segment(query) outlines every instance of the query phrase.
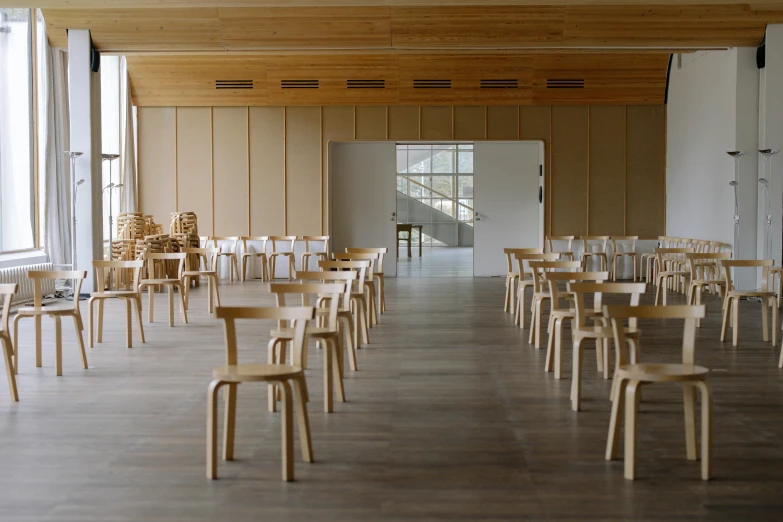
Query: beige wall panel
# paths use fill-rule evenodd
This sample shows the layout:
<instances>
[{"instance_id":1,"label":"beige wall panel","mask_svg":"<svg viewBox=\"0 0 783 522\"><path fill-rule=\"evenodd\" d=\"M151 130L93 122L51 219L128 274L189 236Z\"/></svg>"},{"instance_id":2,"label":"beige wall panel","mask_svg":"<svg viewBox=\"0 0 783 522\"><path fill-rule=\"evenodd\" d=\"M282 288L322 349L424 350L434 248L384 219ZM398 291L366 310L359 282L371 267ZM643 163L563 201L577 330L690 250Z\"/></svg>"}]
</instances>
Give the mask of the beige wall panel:
<instances>
[{"instance_id":1,"label":"beige wall panel","mask_svg":"<svg viewBox=\"0 0 783 522\"><path fill-rule=\"evenodd\" d=\"M400 140L415 140L419 138L419 106L389 106L389 139Z\"/></svg>"},{"instance_id":2,"label":"beige wall panel","mask_svg":"<svg viewBox=\"0 0 783 522\"><path fill-rule=\"evenodd\" d=\"M588 108L584 106L575 106L571 107L552 107L552 235L586 235L587 229L588 147Z\"/></svg>"},{"instance_id":3,"label":"beige wall panel","mask_svg":"<svg viewBox=\"0 0 783 522\"><path fill-rule=\"evenodd\" d=\"M654 238L665 233L665 106L627 106L627 199L626 203L627 233L645 238Z\"/></svg>"},{"instance_id":4,"label":"beige wall panel","mask_svg":"<svg viewBox=\"0 0 783 522\"><path fill-rule=\"evenodd\" d=\"M526 140L544 140L545 146L544 154L545 166L545 178L544 189L545 193L544 206L544 229L547 234L553 234L550 220L551 214L551 205L553 196L551 183L552 179L552 168L550 134L551 128L551 107L547 106L520 106L518 115L519 127L519 139Z\"/></svg>"},{"instance_id":5,"label":"beige wall panel","mask_svg":"<svg viewBox=\"0 0 783 522\"><path fill-rule=\"evenodd\" d=\"M214 234L220 236L232 236L247 235L249 231L248 154L248 107L214 107L213 112L214 193Z\"/></svg>"},{"instance_id":6,"label":"beige wall panel","mask_svg":"<svg viewBox=\"0 0 783 522\"><path fill-rule=\"evenodd\" d=\"M487 106L487 139L516 139L519 134L519 108L516 106Z\"/></svg>"},{"instance_id":7,"label":"beige wall panel","mask_svg":"<svg viewBox=\"0 0 783 522\"><path fill-rule=\"evenodd\" d=\"M421 106L421 139L430 140L434 140L453 139L453 126L452 122L453 110L452 106Z\"/></svg>"},{"instance_id":8,"label":"beige wall panel","mask_svg":"<svg viewBox=\"0 0 783 522\"><path fill-rule=\"evenodd\" d=\"M211 125L210 108L204 107L178 107L177 112L177 179L178 211L194 211L198 217L199 231L200 235L212 235L212 166Z\"/></svg>"},{"instance_id":9,"label":"beige wall panel","mask_svg":"<svg viewBox=\"0 0 783 522\"><path fill-rule=\"evenodd\" d=\"M330 185L329 170L329 141L349 141L353 139L354 133L354 107L323 107L322 138L323 183L324 188L323 195L323 207L322 230L322 234L329 234L329 208L330 200L329 189Z\"/></svg>"},{"instance_id":10,"label":"beige wall panel","mask_svg":"<svg viewBox=\"0 0 783 522\"><path fill-rule=\"evenodd\" d=\"M478 139L476 140L486 139L486 106L467 106L461 107L459 106L454 108L454 139Z\"/></svg>"},{"instance_id":11,"label":"beige wall panel","mask_svg":"<svg viewBox=\"0 0 783 522\"><path fill-rule=\"evenodd\" d=\"M363 140L385 140L387 136L386 106L379 107L373 106L356 106L356 139Z\"/></svg>"},{"instance_id":12,"label":"beige wall panel","mask_svg":"<svg viewBox=\"0 0 783 522\"><path fill-rule=\"evenodd\" d=\"M322 166L321 149L321 107L287 107L286 112L286 195L287 235L317 235L321 229L321 170Z\"/></svg>"},{"instance_id":13,"label":"beige wall panel","mask_svg":"<svg viewBox=\"0 0 783 522\"><path fill-rule=\"evenodd\" d=\"M284 192L285 178L284 107L250 107L249 112L250 172L250 233L255 236L284 234L285 224Z\"/></svg>"},{"instance_id":14,"label":"beige wall panel","mask_svg":"<svg viewBox=\"0 0 783 522\"><path fill-rule=\"evenodd\" d=\"M624 235L625 173L625 106L591 106L590 111L589 193L589 234L594 235Z\"/></svg>"},{"instance_id":15,"label":"beige wall panel","mask_svg":"<svg viewBox=\"0 0 783 522\"><path fill-rule=\"evenodd\" d=\"M170 219L170 213L175 210L176 185L175 181L176 163L176 123L175 108L138 108L138 159L139 207L142 212L152 215L157 223L163 223L166 230Z\"/></svg>"}]
</instances>

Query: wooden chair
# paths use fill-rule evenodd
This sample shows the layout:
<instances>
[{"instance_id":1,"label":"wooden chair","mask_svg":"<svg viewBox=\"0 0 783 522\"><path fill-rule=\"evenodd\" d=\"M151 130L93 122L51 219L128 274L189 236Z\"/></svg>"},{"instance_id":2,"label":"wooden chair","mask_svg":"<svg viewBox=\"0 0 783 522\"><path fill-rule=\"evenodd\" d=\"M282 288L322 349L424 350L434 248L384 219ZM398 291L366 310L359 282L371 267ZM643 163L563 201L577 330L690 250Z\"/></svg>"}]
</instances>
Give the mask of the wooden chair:
<instances>
[{"instance_id":1,"label":"wooden chair","mask_svg":"<svg viewBox=\"0 0 783 522\"><path fill-rule=\"evenodd\" d=\"M656 256L655 251L650 253L644 253L640 255L640 268L641 272L640 276L640 280L644 280L649 283L654 280L654 268ZM664 236L658 236L658 246L655 248L663 248L667 238Z\"/></svg>"},{"instance_id":2,"label":"wooden chair","mask_svg":"<svg viewBox=\"0 0 783 522\"><path fill-rule=\"evenodd\" d=\"M370 328L379 323L378 310L379 307L376 304L376 297L379 293L374 275L374 268L377 264L380 254L376 253L344 253L334 253L333 256L336 261L355 261L366 260L371 262L366 272L366 279L364 289L367 294L366 302L367 302L369 314L369 324Z\"/></svg>"},{"instance_id":3,"label":"wooden chair","mask_svg":"<svg viewBox=\"0 0 783 522\"><path fill-rule=\"evenodd\" d=\"M221 307L218 284L218 275L217 268L220 251L218 248L185 248L181 251L186 255L185 269L182 275L182 280L184 288L184 298L185 308L189 309L189 300L190 284L192 279L199 280L202 276L207 278L208 286L208 312L213 313L213 295L218 307ZM197 265L193 266L194 259Z\"/></svg>"},{"instance_id":4,"label":"wooden chair","mask_svg":"<svg viewBox=\"0 0 783 522\"><path fill-rule=\"evenodd\" d=\"M606 271L608 266L607 253L607 243L609 239L609 236L582 236L583 248L581 254L581 259L583 267L583 271L587 271L587 262L592 257L598 257L600 261L600 271ZM590 250L592 246L598 246L599 250L595 251Z\"/></svg>"},{"instance_id":5,"label":"wooden chair","mask_svg":"<svg viewBox=\"0 0 783 522\"><path fill-rule=\"evenodd\" d=\"M781 305L781 301L783 294L783 267L773 267L775 266L769 268L769 275L770 279L769 288L776 288L777 300L777 305L779 309ZM777 285L775 285L775 280L777 277Z\"/></svg>"},{"instance_id":6,"label":"wooden chair","mask_svg":"<svg viewBox=\"0 0 783 522\"><path fill-rule=\"evenodd\" d=\"M572 271L578 270L581 266L580 261L528 261L533 274L533 295L531 305L531 310L532 314L529 338L529 343L534 345L536 349L540 349L542 305L544 301L550 301L550 313L552 307L551 294L548 287L545 283L544 274L555 270ZM551 327L551 312L549 321Z\"/></svg>"},{"instance_id":7,"label":"wooden chair","mask_svg":"<svg viewBox=\"0 0 783 522\"><path fill-rule=\"evenodd\" d=\"M399 258L399 244L400 240L407 242L407 257L411 258L412 256L411 250L412 236L412 224L397 224L396 228L397 238L397 254ZM420 240L421 243L421 237Z\"/></svg>"},{"instance_id":8,"label":"wooden chair","mask_svg":"<svg viewBox=\"0 0 783 522\"><path fill-rule=\"evenodd\" d=\"M92 293L88 303L88 344L90 348L94 347L93 333L94 303L98 302L98 314L97 343L102 342L104 304L107 299L119 299L125 301L126 313L126 348L132 348L132 320L131 305L135 305L139 335L142 343L145 343L141 312L141 297L139 291L140 274L145 261L96 261L92 262L96 273L98 284L102 290ZM130 288L124 288L123 280L130 280ZM124 273L132 271L132 276L128 277ZM103 286L106 281L109 286Z\"/></svg>"},{"instance_id":9,"label":"wooden chair","mask_svg":"<svg viewBox=\"0 0 783 522\"><path fill-rule=\"evenodd\" d=\"M253 382L271 383L277 386L282 395L281 429L282 443L282 477L284 481L294 480L293 449L293 403L295 403L302 458L306 462L313 462L313 455L308 415L305 400L307 390L302 361L302 355L307 321L314 317L314 307L265 308L245 307L217 307L216 318L224 320L227 359L226 365L213 369L213 379L209 385L207 397L207 452L206 475L208 479L217 479L218 399L220 389L226 386L225 397L225 421L223 459L229 461L234 459L234 446L238 384ZM291 321L293 333L291 342L293 364L238 364L236 320L268 320Z\"/></svg>"},{"instance_id":10,"label":"wooden chair","mask_svg":"<svg viewBox=\"0 0 783 522\"><path fill-rule=\"evenodd\" d=\"M384 255L388 253L388 248L362 248L348 247L346 249L346 253L359 253L378 254L378 259L374 262L373 271L374 278L377 284L378 302L378 309L381 314L385 313L386 309L385 296L385 287L383 269L383 265Z\"/></svg>"},{"instance_id":11,"label":"wooden chair","mask_svg":"<svg viewBox=\"0 0 783 522\"><path fill-rule=\"evenodd\" d=\"M566 257L570 261L574 260L573 246L572 243L576 236L547 236L545 246L548 246L547 253L559 253L562 257ZM556 250L553 243L555 241L567 241L567 245L566 250L560 251Z\"/></svg>"},{"instance_id":12,"label":"wooden chair","mask_svg":"<svg viewBox=\"0 0 783 522\"><path fill-rule=\"evenodd\" d=\"M144 255L144 259L147 264L147 272L154 277L142 279L139 284L139 295L146 286L148 290L148 323L154 323L154 291L152 287L160 285L167 287L168 293L169 327L174 327L174 315L173 294L175 287L179 292L183 323L187 324L187 309L184 298L185 290L183 279L184 266L187 254L183 253L148 253ZM165 267L167 261L174 261L177 267L174 273L160 273L158 265Z\"/></svg>"},{"instance_id":13,"label":"wooden chair","mask_svg":"<svg viewBox=\"0 0 783 522\"><path fill-rule=\"evenodd\" d=\"M687 305L701 305L703 289L706 288L715 293L716 289L722 298L725 294L725 287L726 283L725 279L713 277L713 268L720 267L719 263L726 260L730 259L731 253L727 252L720 252L716 253L685 253L690 272L689 285L687 293ZM697 328L700 327L700 319L696 319Z\"/></svg>"},{"instance_id":14,"label":"wooden chair","mask_svg":"<svg viewBox=\"0 0 783 522\"><path fill-rule=\"evenodd\" d=\"M9 315L12 298L17 290L18 284L0 284L0 297L3 297L2 315L0 318L0 343L2 343L4 361L11 400L15 402L19 401L18 393L15 376L13 359L14 355L14 346L10 337L9 320Z\"/></svg>"},{"instance_id":15,"label":"wooden chair","mask_svg":"<svg viewBox=\"0 0 783 522\"><path fill-rule=\"evenodd\" d=\"M660 299L661 293L663 294L662 305L667 306L668 289L672 287L676 290L684 291L685 281L690 274L690 270L679 269L677 256L682 256L686 254L693 253L693 248L681 248L655 248L657 269L656 280L656 286L655 305L658 305Z\"/></svg>"},{"instance_id":16,"label":"wooden chair","mask_svg":"<svg viewBox=\"0 0 783 522\"><path fill-rule=\"evenodd\" d=\"M683 396L685 415L686 454L687 460L697 460L696 425L695 417L696 401L696 388L701 392L701 478L707 481L711 475L712 398L707 380L709 369L695 364L695 344L696 320L705 317L705 306L605 306L603 315L610 320L616 346L624 346L626 334L623 324L625 320L650 319L685 319L681 363L627 363L622 350L617 350L616 394L613 400L605 458L611 460L617 457L617 441L622 412L625 411L625 438L624 475L627 480L635 479L637 439L637 414L642 385L657 383L681 383L683 387Z\"/></svg>"},{"instance_id":17,"label":"wooden chair","mask_svg":"<svg viewBox=\"0 0 783 522\"><path fill-rule=\"evenodd\" d=\"M346 283L272 283L269 290L275 295L277 307L286 307L286 295L298 295L301 301L301 306L309 306L315 303L319 296L328 296L328 311L324 326L308 326L305 332L305 342L302 346L300 364L303 369L307 369L307 339L313 339L323 344L324 398L324 412L329 413L333 412L333 389L337 390L337 397L340 402L346 402L343 383L343 364L340 332L337 319L341 296L345 291ZM281 364L285 361L285 344L294 338L295 330L287 325L285 321L280 320L277 328L271 331L269 349L271 356L270 362ZM269 402L270 412L275 410L276 396L272 386L270 386Z\"/></svg>"},{"instance_id":18,"label":"wooden chair","mask_svg":"<svg viewBox=\"0 0 783 522\"><path fill-rule=\"evenodd\" d=\"M507 265L507 270L505 296L504 311L514 314L516 301L516 290L519 278L519 273L514 270L514 265L515 254L539 254L544 253L542 248L505 248L503 249Z\"/></svg>"},{"instance_id":19,"label":"wooden chair","mask_svg":"<svg viewBox=\"0 0 783 522\"><path fill-rule=\"evenodd\" d=\"M520 329L524 329L525 309L525 289L534 286L534 275L532 271L527 269L525 264L531 261L556 261L560 258L560 254L556 253L542 254L527 254L515 253L514 256L517 262L518 269L517 271L520 275L517 287L517 301L515 315L515 324L519 325ZM534 318L532 312L532 300L531 303L531 323Z\"/></svg>"},{"instance_id":20,"label":"wooden chair","mask_svg":"<svg viewBox=\"0 0 783 522\"><path fill-rule=\"evenodd\" d=\"M724 342L730 322L732 330L732 345L737 347L739 336L739 302L741 298L755 297L760 299L761 303L762 325L763 341L769 341L767 307L772 308L772 344L777 345L777 326L778 310L775 293L768 289L769 269L773 264L773 260L725 260L721 262L726 288L723 310L723 321L721 331L721 341ZM761 288L753 290L735 290L732 278L731 268L762 268Z\"/></svg>"},{"instance_id":21,"label":"wooden chair","mask_svg":"<svg viewBox=\"0 0 783 522\"><path fill-rule=\"evenodd\" d=\"M361 346L361 341L369 345L369 334L368 305L364 288L366 280L366 274L370 267L372 261L366 260L361 260L357 261L319 261L318 264L322 271L346 271L346 270L359 272L355 282L355 287L351 292L351 306L353 314L354 332L353 342L358 350Z\"/></svg>"},{"instance_id":22,"label":"wooden chair","mask_svg":"<svg viewBox=\"0 0 783 522\"><path fill-rule=\"evenodd\" d=\"M630 295L630 304L634 306L638 305L641 294L645 293L646 283L586 283L578 282L568 284L568 290L575 293L576 307L576 327L574 334L571 399L573 411L579 411L581 404L581 371L583 356L583 343L587 340L594 340L596 344L596 358L599 371L603 371L604 380L609 378L609 372L608 341L613 338L612 329L604 325L587 326L587 315L585 305L585 294L590 293L594 294L594 311L601 311L602 298L603 294ZM639 331L634 320L625 333L625 338L635 340L639 338ZM624 349L624 345L615 345L615 351Z\"/></svg>"},{"instance_id":23,"label":"wooden chair","mask_svg":"<svg viewBox=\"0 0 783 522\"><path fill-rule=\"evenodd\" d=\"M559 282L598 282L607 281L609 277L609 272L546 272L544 277L549 289L551 304L549 334L545 367L545 372L553 371L553 363L555 379L561 379L562 371L562 326L565 321L570 321L572 328L575 332L574 322L576 318L576 311L573 297L569 294L563 294L558 287ZM585 310L586 319L593 319L598 313ZM568 301L564 306L564 299Z\"/></svg>"},{"instance_id":24,"label":"wooden chair","mask_svg":"<svg viewBox=\"0 0 783 522\"><path fill-rule=\"evenodd\" d=\"M215 266L215 269L218 273L220 261L223 257L229 261L229 280L233 283L235 273L237 280L240 280L239 271L239 263L237 254L240 237L209 236L207 241L212 243L212 247L220 250L218 258L218 265Z\"/></svg>"},{"instance_id":25,"label":"wooden chair","mask_svg":"<svg viewBox=\"0 0 783 522\"><path fill-rule=\"evenodd\" d=\"M612 256L611 260L613 281L616 281L617 267L617 260L626 257L630 257L633 264L633 281L637 281L637 260L636 243L638 239L638 236L611 236L612 248ZM622 252L620 247L628 245L629 242L631 250L623 251Z\"/></svg>"},{"instance_id":26,"label":"wooden chair","mask_svg":"<svg viewBox=\"0 0 783 522\"><path fill-rule=\"evenodd\" d=\"M278 257L282 256L288 258L288 279L289 281L293 279L293 274L295 271L295 256L294 249L297 236L269 236L269 241L271 244L272 251L269 256L270 275L270 279L273 280L276 278L276 262ZM281 242L289 244L289 251L284 251L278 252L276 244Z\"/></svg>"},{"instance_id":27,"label":"wooden chair","mask_svg":"<svg viewBox=\"0 0 783 522\"><path fill-rule=\"evenodd\" d=\"M34 283L34 303L32 307L20 307L14 320L14 369L18 374L19 356L20 346L18 342L19 322L22 318L33 317L35 321L36 367L42 367L41 340L41 320L44 315L54 318L55 332L55 367L57 376L62 376L62 333L61 318L69 316L73 318L77 340L79 345L83 368L87 370L88 366L82 333L84 328L79 306L79 296L82 283L87 275L86 271L31 271L27 275ZM67 280L72 280L74 297L73 304L60 303L43 305L42 284L42 279Z\"/></svg>"},{"instance_id":28,"label":"wooden chair","mask_svg":"<svg viewBox=\"0 0 783 522\"><path fill-rule=\"evenodd\" d=\"M268 236L240 236L243 245L241 261L241 279L244 283L247 277L247 268L249 260L260 260L262 268L262 281L269 281L268 264L268 260L266 250L268 240ZM254 251L250 252L251 246Z\"/></svg>"},{"instance_id":29,"label":"wooden chair","mask_svg":"<svg viewBox=\"0 0 783 522\"><path fill-rule=\"evenodd\" d=\"M309 271L309 260L312 256L317 260L328 260L329 246L329 236L302 236L300 240L304 241L305 252L302 253L301 258L301 270L305 271ZM311 243L323 243L323 251L319 252L311 251Z\"/></svg>"}]
</instances>

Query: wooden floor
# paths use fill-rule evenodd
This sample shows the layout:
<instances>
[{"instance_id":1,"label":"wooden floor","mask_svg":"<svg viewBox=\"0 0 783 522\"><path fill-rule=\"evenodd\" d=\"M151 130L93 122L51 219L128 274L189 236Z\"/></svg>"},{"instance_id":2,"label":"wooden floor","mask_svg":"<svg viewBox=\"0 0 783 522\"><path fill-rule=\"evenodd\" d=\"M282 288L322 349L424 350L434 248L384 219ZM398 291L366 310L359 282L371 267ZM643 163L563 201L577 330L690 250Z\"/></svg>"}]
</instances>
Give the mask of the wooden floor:
<instances>
[{"instance_id":1,"label":"wooden floor","mask_svg":"<svg viewBox=\"0 0 783 522\"><path fill-rule=\"evenodd\" d=\"M319 353L312 349L309 406L316 463L296 462L296 483L280 481L279 415L266 412L264 389L246 384L240 391L236 462L220 462L220 481L205 480L205 403L211 368L223 363L222 325L206 314L205 287L193 292L189 326L167 327L163 294L157 300L158 322L146 327L148 343L125 349L121 306L108 304L106 342L89 351L90 370L80 369L72 329L65 327L64 376L54 377L52 325L45 321L44 368L34 368L30 322L21 335L20 403L12 405L0 387L0 521L36 521L264 521L597 520L704 520L779 521L783 515L783 375L777 368L778 349L760 341L758 305L742 302L742 346L718 343L718 308L714 299L697 344L699 362L714 369L715 425L715 481L701 482L697 463L686 461L680 391L663 387L646 389L641 410L637 482L624 481L621 462L603 461L609 411L609 382L598 378L589 349L582 413L571 412L568 399L570 378L558 382L543 372L545 350L533 350L502 308L503 278L391 278L387 283L388 311L359 355L359 372L346 374L347 404L336 403L335 414L322 413ZM643 324L644 360L670 360L678 356L679 323ZM263 283L221 283L223 304L272 304ZM241 327L247 360L264 360L267 327Z\"/></svg>"}]
</instances>

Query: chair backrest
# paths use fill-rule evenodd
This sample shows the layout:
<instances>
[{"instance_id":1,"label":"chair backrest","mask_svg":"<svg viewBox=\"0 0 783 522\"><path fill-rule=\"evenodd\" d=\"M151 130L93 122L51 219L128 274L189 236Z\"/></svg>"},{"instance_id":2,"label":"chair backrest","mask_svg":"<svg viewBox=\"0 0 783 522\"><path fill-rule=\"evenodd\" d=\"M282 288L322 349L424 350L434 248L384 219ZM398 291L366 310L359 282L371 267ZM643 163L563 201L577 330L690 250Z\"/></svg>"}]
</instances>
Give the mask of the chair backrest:
<instances>
[{"instance_id":1,"label":"chair backrest","mask_svg":"<svg viewBox=\"0 0 783 522\"><path fill-rule=\"evenodd\" d=\"M270 283L270 292L274 294L276 299L276 303L278 307L286 307L286 295L290 294L298 296L301 301L298 306L315 306L319 297L324 297L328 298L329 313L328 316L327 327L332 328L337 328L337 318L340 307L340 296L344 294L349 283L345 282L329 283L301 283L291 282L287 283ZM285 327L284 321L279 321L279 327Z\"/></svg>"},{"instance_id":2,"label":"chair backrest","mask_svg":"<svg viewBox=\"0 0 783 522\"><path fill-rule=\"evenodd\" d=\"M83 280L87 277L87 271L70 271L48 270L43 270L37 271L31 270L27 272L28 278L33 280L34 286L34 307L42 307L42 279L67 280L72 280L74 296L79 296ZM74 310L78 310L79 304L79 298L74 298Z\"/></svg>"},{"instance_id":3,"label":"chair backrest","mask_svg":"<svg viewBox=\"0 0 783 522\"><path fill-rule=\"evenodd\" d=\"M177 266L176 271L176 277L170 277L170 279L182 279L182 275L184 271L184 267L187 254L183 252L177 253L145 253L143 257L147 264L147 273L149 278L154 279L155 269L156 262L165 265L168 261L176 262Z\"/></svg>"},{"instance_id":4,"label":"chair backrest","mask_svg":"<svg viewBox=\"0 0 783 522\"><path fill-rule=\"evenodd\" d=\"M638 239L638 236L612 236L611 239L612 245L612 249L613 253L617 254L619 252L618 245L625 246L630 244L631 249L624 252L629 253L636 253L636 243Z\"/></svg>"},{"instance_id":5,"label":"chair backrest","mask_svg":"<svg viewBox=\"0 0 783 522\"><path fill-rule=\"evenodd\" d=\"M320 250L320 252L327 253L329 252L329 244L330 236L301 236L300 240L304 241L305 245L305 252L318 252L315 250L311 250L310 243L323 243L323 250Z\"/></svg>"},{"instance_id":6,"label":"chair backrest","mask_svg":"<svg viewBox=\"0 0 783 522\"><path fill-rule=\"evenodd\" d=\"M379 258L380 254L374 253L334 253L333 256L336 261L355 261L366 260L371 262L367 269L366 276L368 282L372 282L374 278L374 266Z\"/></svg>"},{"instance_id":7,"label":"chair backrest","mask_svg":"<svg viewBox=\"0 0 783 522\"><path fill-rule=\"evenodd\" d=\"M704 318L706 314L706 307L702 305L643 306L607 306L603 306L603 316L611 321L617 357L617 368L625 364L625 338L624 321L635 322L639 319L685 319L683 334L682 355L682 364L691 365L695 364L695 346L696 320Z\"/></svg>"},{"instance_id":8,"label":"chair backrest","mask_svg":"<svg viewBox=\"0 0 783 522\"><path fill-rule=\"evenodd\" d=\"M525 266L531 261L558 261L560 257L560 253L532 253L528 254L528 253L523 254L515 253L514 256L517 262L517 269L519 274L520 280L525 278L525 276L533 276L532 270L529 270L529 266Z\"/></svg>"},{"instance_id":9,"label":"chair backrest","mask_svg":"<svg viewBox=\"0 0 783 522\"><path fill-rule=\"evenodd\" d=\"M548 253L562 252L569 253L573 253L573 247L572 243L576 236L547 236L545 244L545 248ZM566 249L561 251L557 251L554 247L553 241L567 241L567 245Z\"/></svg>"},{"instance_id":10,"label":"chair backrest","mask_svg":"<svg viewBox=\"0 0 783 522\"><path fill-rule=\"evenodd\" d=\"M105 282L109 282L108 290L112 291L118 289L124 271L132 271L132 276L130 279L131 285L128 290L137 291L138 289L140 275L144 265L143 260L125 261L112 261L94 260L93 265L95 270L99 288L104 288Z\"/></svg>"},{"instance_id":11,"label":"chair backrest","mask_svg":"<svg viewBox=\"0 0 783 522\"><path fill-rule=\"evenodd\" d=\"M359 270L347 270L345 271L300 271L296 272L296 280L303 282L342 282L347 283L343 297L343 308L347 310L350 306L351 292L354 283L359 277Z\"/></svg>"},{"instance_id":12,"label":"chair backrest","mask_svg":"<svg viewBox=\"0 0 783 522\"><path fill-rule=\"evenodd\" d=\"M514 259L515 254L540 254L544 253L544 249L540 248L504 248L503 250L506 258L507 266L507 271L510 273L514 271L513 265Z\"/></svg>"},{"instance_id":13,"label":"chair backrest","mask_svg":"<svg viewBox=\"0 0 783 522\"><path fill-rule=\"evenodd\" d=\"M600 282L609 280L609 272L603 271L601 272L547 272L543 274L545 282L548 282L551 301L551 309L554 310L570 308L570 304L564 307L560 307L560 302L561 296L558 284L561 282L571 283L569 282Z\"/></svg>"},{"instance_id":14,"label":"chair backrest","mask_svg":"<svg viewBox=\"0 0 783 522\"><path fill-rule=\"evenodd\" d=\"M569 291L574 293L576 298L576 322L579 328L586 325L585 303L584 296L589 293L594 293L594 310L601 311L602 300L603 294L626 295L630 295L630 305L634 306L638 305L640 297L646 290L646 283L627 283L603 282L599 283L580 282L568 283L567 287ZM632 320L631 326L636 326L636 321Z\"/></svg>"},{"instance_id":15,"label":"chair backrest","mask_svg":"<svg viewBox=\"0 0 783 522\"><path fill-rule=\"evenodd\" d=\"M0 284L0 295L3 299L2 314L0 317L0 329L4 332L9 332L9 326L8 324L11 301L18 288L17 284L6 283L4 284Z\"/></svg>"},{"instance_id":16,"label":"chair backrest","mask_svg":"<svg viewBox=\"0 0 783 522\"><path fill-rule=\"evenodd\" d=\"M737 260L729 259L721 262L727 290L728 291L734 290L733 280L732 279L731 268L762 268L761 285L761 291L768 291L769 268L773 265L774 260Z\"/></svg>"},{"instance_id":17,"label":"chair backrest","mask_svg":"<svg viewBox=\"0 0 783 522\"><path fill-rule=\"evenodd\" d=\"M239 236L210 236L208 238L208 242L212 242L212 247L219 248L222 252L226 253L230 252L235 253L237 252L237 248L240 238Z\"/></svg>"},{"instance_id":18,"label":"chair backrest","mask_svg":"<svg viewBox=\"0 0 783 522\"><path fill-rule=\"evenodd\" d=\"M277 243L289 244L289 250L283 250L279 252L294 252L295 244L298 236L268 236L268 240L271 244L272 252L274 253L278 252L277 247Z\"/></svg>"},{"instance_id":19,"label":"chair backrest","mask_svg":"<svg viewBox=\"0 0 783 522\"><path fill-rule=\"evenodd\" d=\"M675 259L683 259L687 261L684 254L694 253L694 249L690 247L669 247L665 248L658 248L654 249L656 256L656 260L660 271L664 271L666 266L665 261Z\"/></svg>"},{"instance_id":20,"label":"chair backrest","mask_svg":"<svg viewBox=\"0 0 783 522\"><path fill-rule=\"evenodd\" d=\"M730 259L731 254L728 252L702 252L700 253L686 253L684 254L688 262L691 280L705 279L704 275L699 276L699 269L708 266L717 266L720 270L720 265L722 261Z\"/></svg>"},{"instance_id":21,"label":"chair backrest","mask_svg":"<svg viewBox=\"0 0 783 522\"><path fill-rule=\"evenodd\" d=\"M236 326L235 321L241 319L290 321L294 330L292 353L292 358L294 365L302 367L303 349L307 322L315 317L315 307L288 307L284 308L266 307L216 307L216 318L224 320L227 365L234 365L238 363ZM253 342L257 340L254 335Z\"/></svg>"},{"instance_id":22,"label":"chair backrest","mask_svg":"<svg viewBox=\"0 0 783 522\"><path fill-rule=\"evenodd\" d=\"M220 248L183 248L182 253L186 254L185 271L201 271L202 261L203 259L203 271L215 271L217 268L217 259L220 252ZM196 265L192 266L195 261Z\"/></svg>"},{"instance_id":23,"label":"chair backrest","mask_svg":"<svg viewBox=\"0 0 783 522\"><path fill-rule=\"evenodd\" d=\"M249 247L253 247L256 253L266 253L266 249L269 238L268 236L240 236L240 241L241 239L243 249L242 250L243 254L249 254Z\"/></svg>"},{"instance_id":24,"label":"chair backrest","mask_svg":"<svg viewBox=\"0 0 783 522\"><path fill-rule=\"evenodd\" d=\"M600 249L594 252L598 253L606 253L607 247L607 243L610 238L609 236L580 236L583 243L583 253L593 252L588 246L598 246Z\"/></svg>"},{"instance_id":25,"label":"chair backrest","mask_svg":"<svg viewBox=\"0 0 783 522\"><path fill-rule=\"evenodd\" d=\"M533 282L534 282L534 292L537 293L545 291L543 284L544 280L543 275L548 272L552 272L558 270L570 271L572 272L581 269L581 261L534 261L532 260L527 262L531 269Z\"/></svg>"},{"instance_id":26,"label":"chair backrest","mask_svg":"<svg viewBox=\"0 0 783 522\"><path fill-rule=\"evenodd\" d=\"M379 254L377 262L374 268L374 274L383 274L383 265L384 255L388 253L388 248L364 248L346 247L346 253L364 253Z\"/></svg>"},{"instance_id":27,"label":"chair backrest","mask_svg":"<svg viewBox=\"0 0 783 522\"><path fill-rule=\"evenodd\" d=\"M370 268L372 261L368 260L342 261L326 261L322 260L318 262L319 269L320 267L322 271L330 271L334 270L339 271L351 270L359 273L356 280L357 292L364 292L364 287L367 272Z\"/></svg>"}]
</instances>

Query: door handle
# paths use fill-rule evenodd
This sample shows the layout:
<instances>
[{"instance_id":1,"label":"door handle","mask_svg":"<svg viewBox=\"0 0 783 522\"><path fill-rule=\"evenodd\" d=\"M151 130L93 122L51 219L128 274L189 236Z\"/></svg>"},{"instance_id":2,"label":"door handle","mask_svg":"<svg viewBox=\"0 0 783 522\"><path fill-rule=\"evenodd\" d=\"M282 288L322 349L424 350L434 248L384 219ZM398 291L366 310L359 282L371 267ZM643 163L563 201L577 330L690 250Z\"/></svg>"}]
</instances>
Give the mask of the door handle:
<instances>
[{"instance_id":1,"label":"door handle","mask_svg":"<svg viewBox=\"0 0 783 522\"><path fill-rule=\"evenodd\" d=\"M542 197L543 193L543 187L539 186L539 190L538 197L539 203L542 203L543 199Z\"/></svg>"},{"instance_id":2,"label":"door handle","mask_svg":"<svg viewBox=\"0 0 783 522\"><path fill-rule=\"evenodd\" d=\"M477 212L474 211L474 220L476 221L480 221L481 219L481 215Z\"/></svg>"},{"instance_id":3,"label":"door handle","mask_svg":"<svg viewBox=\"0 0 783 522\"><path fill-rule=\"evenodd\" d=\"M390 221L394 222L395 220L396 222L396 212L392 212L391 214Z\"/></svg>"}]
</instances>

